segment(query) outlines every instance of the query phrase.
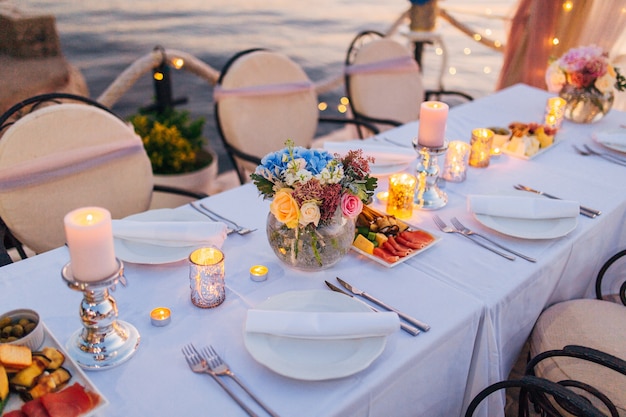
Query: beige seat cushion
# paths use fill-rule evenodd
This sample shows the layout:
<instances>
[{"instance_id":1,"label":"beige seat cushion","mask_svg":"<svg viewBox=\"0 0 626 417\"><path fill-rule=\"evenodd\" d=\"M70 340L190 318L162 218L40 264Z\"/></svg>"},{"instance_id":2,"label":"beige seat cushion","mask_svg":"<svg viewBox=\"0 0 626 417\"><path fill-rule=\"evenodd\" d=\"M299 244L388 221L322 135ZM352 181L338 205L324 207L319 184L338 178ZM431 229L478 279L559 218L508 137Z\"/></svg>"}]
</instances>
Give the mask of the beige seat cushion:
<instances>
[{"instance_id":1,"label":"beige seat cushion","mask_svg":"<svg viewBox=\"0 0 626 417\"><path fill-rule=\"evenodd\" d=\"M273 94L249 96L227 96L220 99L217 108L217 115L225 139L229 144L246 153L260 158L285 146L285 142L290 139L298 146L310 147L318 125L317 95L311 82L311 89L282 94ZM286 56L277 52L261 50L247 53L236 59L223 75L220 87L226 91L257 86L278 86L293 83L310 83L308 76L299 65ZM245 163L245 169L249 172L256 168L255 164Z\"/></svg>"},{"instance_id":2,"label":"beige seat cushion","mask_svg":"<svg viewBox=\"0 0 626 417\"><path fill-rule=\"evenodd\" d=\"M350 76L350 86L351 106L359 113L369 117L384 119L389 119L405 123L417 120L419 116L420 105L424 96L424 88L419 68L416 64L414 71L407 71L354 74ZM354 56L353 65L369 64L401 57L411 57L411 51L405 46L392 39L382 38L363 45ZM387 129L391 126L380 126L380 128Z\"/></svg>"},{"instance_id":3,"label":"beige seat cushion","mask_svg":"<svg viewBox=\"0 0 626 417\"><path fill-rule=\"evenodd\" d=\"M63 245L65 241L63 218L69 211L82 206L100 206L108 209L114 218L119 218L149 209L153 184L151 164L142 146L141 150L118 158L92 168L86 168L78 173L32 185L0 192L0 215L9 228L20 241L37 253L43 252ZM35 111L23 117L5 131L0 140L0 170L9 169L14 165L48 156L119 141L139 140L132 127L108 112L93 106L71 103L52 105Z\"/></svg>"},{"instance_id":4,"label":"beige seat cushion","mask_svg":"<svg viewBox=\"0 0 626 417\"><path fill-rule=\"evenodd\" d=\"M537 322L530 338L530 352L532 357L542 352L555 349L561 349L567 345L578 345L590 347L610 354L626 360L626 306L596 299L583 299L558 303L543 312ZM585 382L597 388L611 399L617 406L621 416L626 416L626 376L593 363L573 358L547 358L536 367L536 375L554 381L558 381L570 379Z\"/></svg>"}]
</instances>

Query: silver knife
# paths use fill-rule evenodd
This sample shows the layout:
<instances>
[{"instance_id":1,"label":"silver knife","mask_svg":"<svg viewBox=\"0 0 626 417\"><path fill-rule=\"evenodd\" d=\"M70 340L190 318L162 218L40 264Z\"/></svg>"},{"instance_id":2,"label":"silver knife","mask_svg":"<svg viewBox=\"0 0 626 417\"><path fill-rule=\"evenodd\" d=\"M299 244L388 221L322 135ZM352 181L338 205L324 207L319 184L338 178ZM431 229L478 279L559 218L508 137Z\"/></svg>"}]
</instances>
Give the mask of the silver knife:
<instances>
[{"instance_id":1,"label":"silver knife","mask_svg":"<svg viewBox=\"0 0 626 417\"><path fill-rule=\"evenodd\" d=\"M358 301L365 305L375 312L381 312L377 309L375 307L371 306L363 301L354 297L353 295L346 292L342 290L333 284L327 281L325 281L326 284L330 289L334 291L350 297L357 301ZM417 336L421 331L417 328L402 322L400 322L401 329L414 336Z\"/></svg>"},{"instance_id":2,"label":"silver knife","mask_svg":"<svg viewBox=\"0 0 626 417\"><path fill-rule=\"evenodd\" d=\"M550 194L537 190L533 189L529 187L518 184L519 187L513 187L517 189L530 192L538 194L546 197L552 199L560 200L560 198ZM587 207L580 205L580 214L593 218L601 214L601 211L597 210Z\"/></svg>"},{"instance_id":3,"label":"silver knife","mask_svg":"<svg viewBox=\"0 0 626 417\"><path fill-rule=\"evenodd\" d=\"M344 281L338 277L335 277L341 285L353 294L358 295L390 311L397 313L399 317L416 326L420 329L424 331L430 330L430 325L429 325L406 314L392 307L359 289Z\"/></svg>"}]
</instances>

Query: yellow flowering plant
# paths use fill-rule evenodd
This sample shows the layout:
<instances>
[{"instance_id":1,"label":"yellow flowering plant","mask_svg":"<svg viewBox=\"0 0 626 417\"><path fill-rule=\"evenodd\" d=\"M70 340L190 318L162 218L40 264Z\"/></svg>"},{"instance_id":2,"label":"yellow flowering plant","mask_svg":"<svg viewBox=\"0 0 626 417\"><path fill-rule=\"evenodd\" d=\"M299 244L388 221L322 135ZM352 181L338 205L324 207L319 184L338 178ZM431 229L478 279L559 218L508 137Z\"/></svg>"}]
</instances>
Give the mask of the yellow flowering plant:
<instances>
[{"instance_id":1,"label":"yellow flowering plant","mask_svg":"<svg viewBox=\"0 0 626 417\"><path fill-rule=\"evenodd\" d=\"M148 112L140 112L130 117L129 121L134 127L136 132L141 138L152 165L153 173L158 174L176 174L192 172L207 166L212 162L212 155L204 150L207 141L203 134L204 118L199 118L192 120L188 111L168 108L161 112L152 111Z\"/></svg>"}]
</instances>

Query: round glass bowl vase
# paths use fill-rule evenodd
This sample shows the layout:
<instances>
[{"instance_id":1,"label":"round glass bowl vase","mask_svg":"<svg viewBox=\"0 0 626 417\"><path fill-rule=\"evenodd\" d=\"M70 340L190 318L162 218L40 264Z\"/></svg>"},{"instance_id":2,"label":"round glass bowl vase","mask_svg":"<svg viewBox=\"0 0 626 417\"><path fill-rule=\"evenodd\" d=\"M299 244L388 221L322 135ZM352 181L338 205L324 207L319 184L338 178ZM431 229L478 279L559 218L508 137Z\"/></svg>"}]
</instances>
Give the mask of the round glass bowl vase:
<instances>
[{"instance_id":1,"label":"round glass bowl vase","mask_svg":"<svg viewBox=\"0 0 626 417\"><path fill-rule=\"evenodd\" d=\"M567 83L560 91L559 96L565 100L564 117L568 120L578 123L591 123L596 122L603 118L611 109L614 101L614 93L611 91L604 93L593 87L585 88L579 88Z\"/></svg>"},{"instance_id":2,"label":"round glass bowl vase","mask_svg":"<svg viewBox=\"0 0 626 417\"><path fill-rule=\"evenodd\" d=\"M354 239L355 227L354 220L343 217L339 211L328 224L316 226L312 224L305 226L299 225L294 228L289 228L283 223L278 221L272 213L268 213L266 229L269 244L278 258L286 265L296 269L307 271L318 271L331 267L341 260L349 251Z\"/></svg>"}]
</instances>

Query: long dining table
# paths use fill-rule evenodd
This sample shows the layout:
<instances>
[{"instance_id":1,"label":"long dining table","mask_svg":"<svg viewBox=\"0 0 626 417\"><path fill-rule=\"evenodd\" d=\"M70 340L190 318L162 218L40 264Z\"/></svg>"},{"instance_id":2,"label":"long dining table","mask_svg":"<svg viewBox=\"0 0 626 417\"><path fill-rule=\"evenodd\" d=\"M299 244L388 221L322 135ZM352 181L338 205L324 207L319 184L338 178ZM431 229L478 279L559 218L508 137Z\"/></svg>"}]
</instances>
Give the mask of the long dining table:
<instances>
[{"instance_id":1,"label":"long dining table","mask_svg":"<svg viewBox=\"0 0 626 417\"><path fill-rule=\"evenodd\" d=\"M626 167L574 152L572 144L591 143L594 131L618 127L626 118L624 113L613 110L597 124L581 125L565 122L557 135L559 142L530 161L506 155L493 158L488 168L470 168L465 182L440 182L449 199L446 206L436 211L415 210L408 222L432 233L441 239L429 249L390 269L352 252L330 269L317 272L303 272L281 265L268 244L265 229L269 203L261 198L252 183L203 199L203 204L256 231L246 235L231 234L224 243L227 299L217 308L201 309L191 304L187 260L161 264L124 263L127 286L118 285L114 293L121 319L134 325L141 335L138 351L127 361L111 369L86 372L87 377L110 402L98 416L181 415L245 416L244 411L208 376L190 372L180 349L189 342L199 346L212 345L243 381L280 416L461 416L472 397L486 386L507 377L541 311L553 303L574 298L593 297L594 277L604 260L625 246L626 183L622 180ZM388 336L382 354L363 370L338 378L314 381L283 376L256 361L244 346L246 312L271 297L291 291L328 290L323 281L334 281L338 276L430 325L431 329L416 336L399 331ZM495 232L480 224L467 209L467 196L474 194L509 193L518 182L603 211L597 218L578 217L575 230L555 239L522 239ZM82 294L67 287L60 272L69 259L67 248L63 247L0 268L0 311L25 308L37 310L50 332L64 344L81 325L78 311ZM468 142L472 128L506 125L513 121L541 122L549 93L523 85L517 85L449 110L446 138ZM433 212L448 222L454 215L467 225L537 259L537 263L505 260L460 236L441 233L432 222ZM408 147L417 133L418 121L385 132L386 139ZM485 416L504 416L504 395L492 395L477 414ZM155 327L150 322L150 310L161 305L170 308L173 317L169 326ZM249 268L260 263L270 268L267 281L256 282L249 278ZM265 415L238 389L239 393L259 415ZM195 213L188 205L175 209L180 213ZM379 182L381 190L387 187L384 176ZM231 380L223 381L237 391Z\"/></svg>"}]
</instances>

